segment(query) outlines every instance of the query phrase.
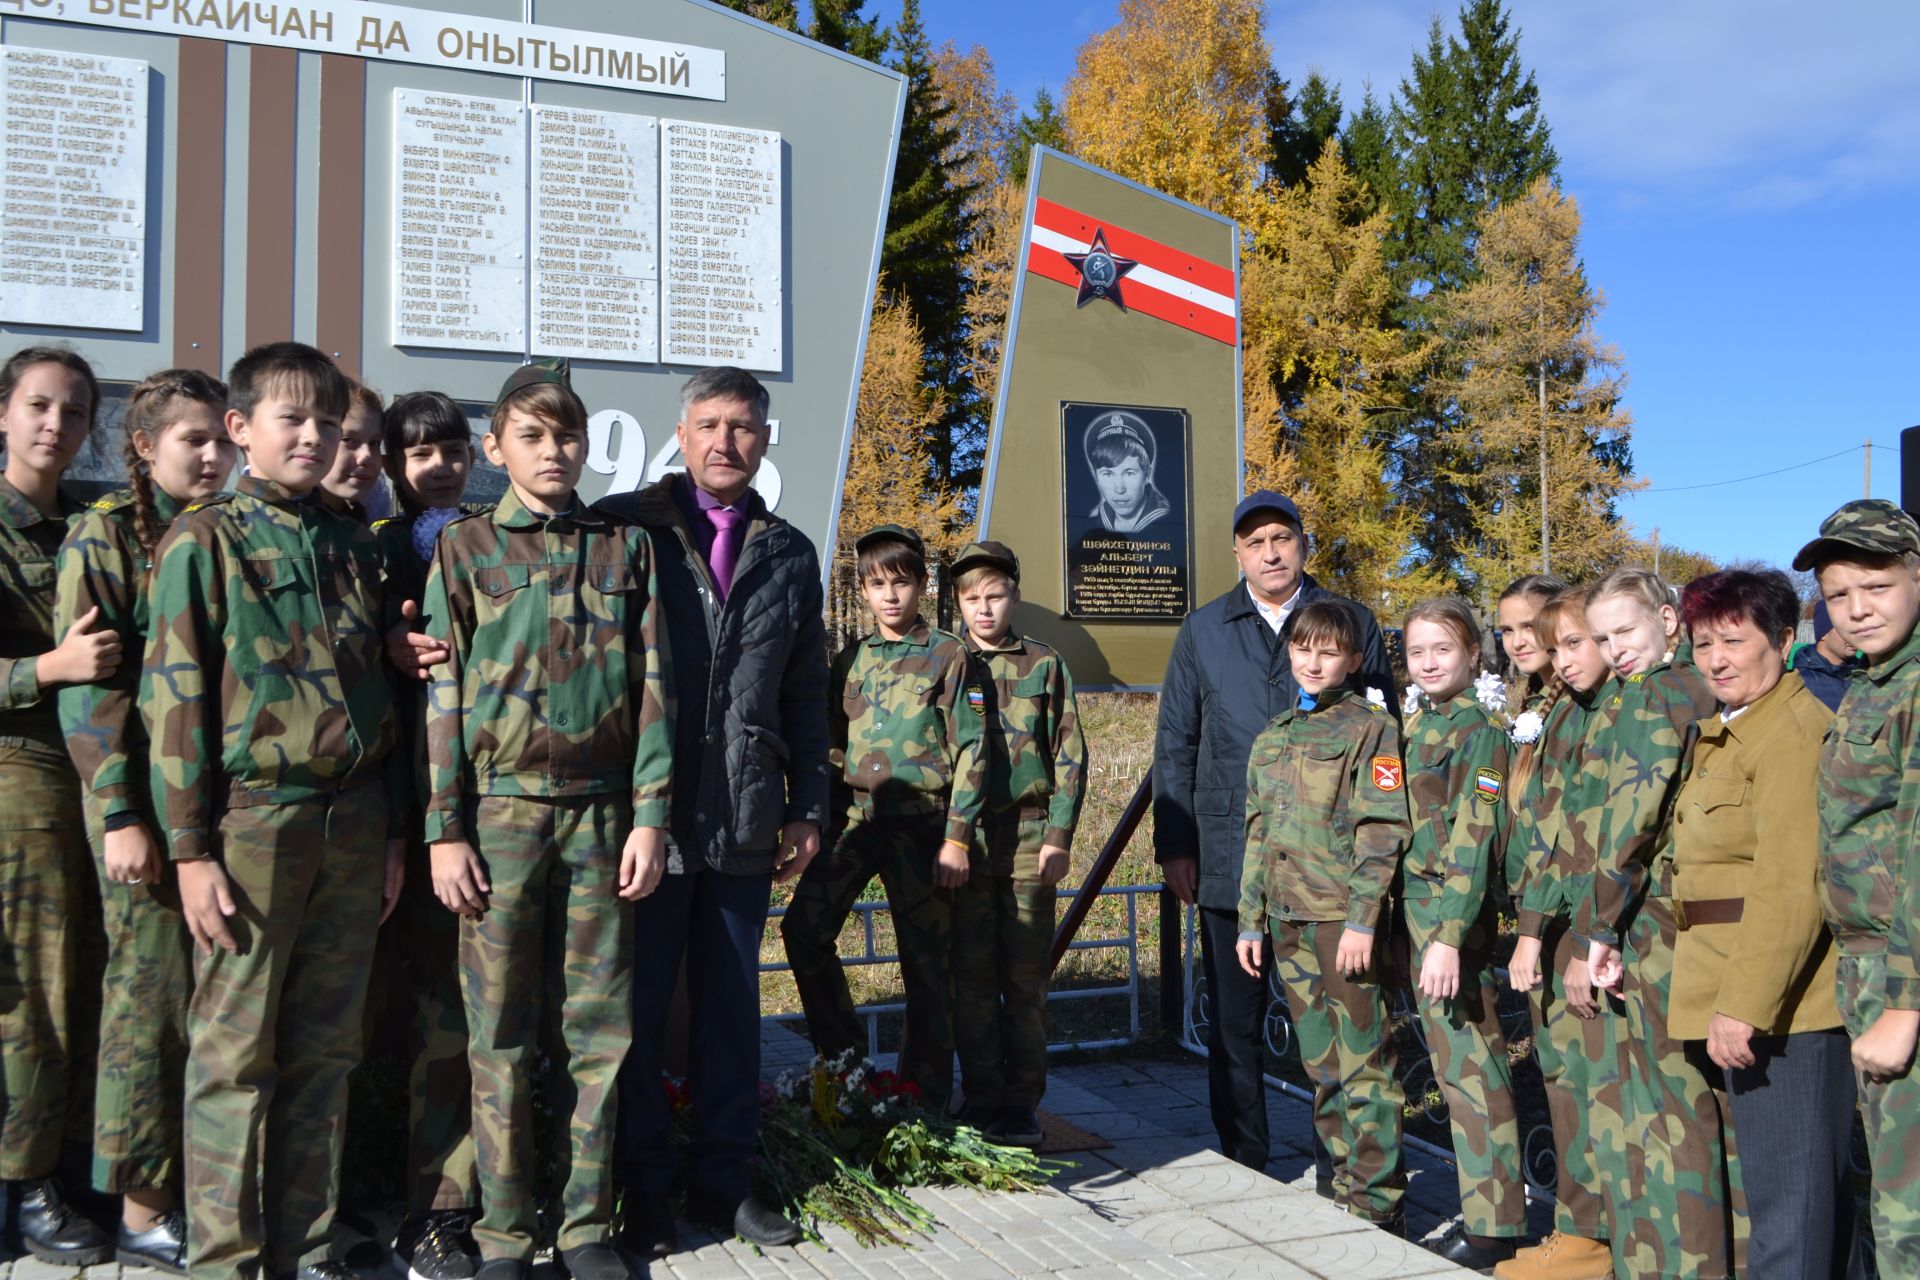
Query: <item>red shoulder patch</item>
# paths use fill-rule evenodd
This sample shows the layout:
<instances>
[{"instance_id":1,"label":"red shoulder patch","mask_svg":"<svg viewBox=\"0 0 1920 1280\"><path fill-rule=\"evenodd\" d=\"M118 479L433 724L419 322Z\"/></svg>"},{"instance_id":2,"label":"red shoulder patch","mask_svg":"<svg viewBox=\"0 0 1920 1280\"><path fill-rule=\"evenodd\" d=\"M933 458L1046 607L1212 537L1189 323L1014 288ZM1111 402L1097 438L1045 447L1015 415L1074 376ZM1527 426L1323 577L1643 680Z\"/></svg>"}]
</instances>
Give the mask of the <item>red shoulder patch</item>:
<instances>
[{"instance_id":1,"label":"red shoulder patch","mask_svg":"<svg viewBox=\"0 0 1920 1280\"><path fill-rule=\"evenodd\" d=\"M1404 767L1401 758L1389 756L1374 756L1371 762L1373 781L1375 788L1383 792L1391 792L1400 790L1404 784Z\"/></svg>"}]
</instances>

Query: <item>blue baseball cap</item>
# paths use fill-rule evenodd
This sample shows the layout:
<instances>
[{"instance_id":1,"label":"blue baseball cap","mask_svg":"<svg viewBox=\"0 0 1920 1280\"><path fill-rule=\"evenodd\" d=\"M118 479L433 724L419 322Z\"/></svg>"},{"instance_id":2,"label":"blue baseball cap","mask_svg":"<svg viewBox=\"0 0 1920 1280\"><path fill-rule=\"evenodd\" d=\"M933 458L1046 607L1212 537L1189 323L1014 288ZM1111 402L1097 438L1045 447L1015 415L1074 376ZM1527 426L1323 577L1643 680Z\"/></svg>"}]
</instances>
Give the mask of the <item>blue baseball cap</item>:
<instances>
[{"instance_id":1,"label":"blue baseball cap","mask_svg":"<svg viewBox=\"0 0 1920 1280\"><path fill-rule=\"evenodd\" d=\"M1262 489L1249 494L1241 500L1234 510L1232 527L1236 535L1248 517L1258 512L1269 511L1276 513L1294 526L1297 530L1302 528L1302 522L1296 506L1291 499L1269 490Z\"/></svg>"}]
</instances>

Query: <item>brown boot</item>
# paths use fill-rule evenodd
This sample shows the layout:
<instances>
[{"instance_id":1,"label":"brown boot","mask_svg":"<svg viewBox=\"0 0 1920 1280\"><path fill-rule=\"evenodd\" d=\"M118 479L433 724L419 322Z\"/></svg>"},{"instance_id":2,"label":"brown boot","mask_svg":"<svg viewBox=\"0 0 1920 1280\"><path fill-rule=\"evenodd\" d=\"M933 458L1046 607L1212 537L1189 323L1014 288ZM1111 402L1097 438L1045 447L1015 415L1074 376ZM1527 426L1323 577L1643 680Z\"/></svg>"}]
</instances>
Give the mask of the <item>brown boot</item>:
<instances>
[{"instance_id":1,"label":"brown boot","mask_svg":"<svg viewBox=\"0 0 1920 1280\"><path fill-rule=\"evenodd\" d=\"M1613 1273L1610 1247L1607 1242L1563 1234L1556 1231L1535 1247L1520 1250L1513 1259L1499 1263L1494 1270L1495 1280L1609 1280Z\"/></svg>"}]
</instances>

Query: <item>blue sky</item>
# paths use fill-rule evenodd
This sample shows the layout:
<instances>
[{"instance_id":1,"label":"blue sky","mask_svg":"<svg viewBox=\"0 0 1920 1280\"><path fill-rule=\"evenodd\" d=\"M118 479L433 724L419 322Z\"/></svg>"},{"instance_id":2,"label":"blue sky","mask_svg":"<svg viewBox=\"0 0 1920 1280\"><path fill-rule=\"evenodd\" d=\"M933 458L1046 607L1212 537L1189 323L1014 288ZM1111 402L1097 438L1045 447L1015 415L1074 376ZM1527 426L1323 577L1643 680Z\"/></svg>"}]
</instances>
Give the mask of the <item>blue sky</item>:
<instances>
[{"instance_id":1,"label":"blue sky","mask_svg":"<svg viewBox=\"0 0 1920 1280\"><path fill-rule=\"evenodd\" d=\"M1786 561L1835 505L1863 494L1862 441L1874 439L1873 494L1899 499L1899 431L1920 422L1920 245L1920 7L1907 0L1853 0L1823 7L1782 0L1616 0L1602 7L1554 0L1509 0L1525 63L1534 71L1561 159L1563 184L1585 213L1584 259L1608 302L1598 328L1625 358L1637 470L1651 487L1622 504L1636 530L1728 560ZM1296 83L1317 66L1356 106L1368 81L1383 98L1400 84L1435 12L1451 24L1458 0L1267 0L1275 68ZM922 0L932 39L988 47L1004 86L1026 103L1043 83L1058 92L1082 40L1116 21L1112 0ZM1851 448L1844 456L1750 483L1683 489L1785 467ZM868 9L891 21L899 0L869 0Z\"/></svg>"}]
</instances>

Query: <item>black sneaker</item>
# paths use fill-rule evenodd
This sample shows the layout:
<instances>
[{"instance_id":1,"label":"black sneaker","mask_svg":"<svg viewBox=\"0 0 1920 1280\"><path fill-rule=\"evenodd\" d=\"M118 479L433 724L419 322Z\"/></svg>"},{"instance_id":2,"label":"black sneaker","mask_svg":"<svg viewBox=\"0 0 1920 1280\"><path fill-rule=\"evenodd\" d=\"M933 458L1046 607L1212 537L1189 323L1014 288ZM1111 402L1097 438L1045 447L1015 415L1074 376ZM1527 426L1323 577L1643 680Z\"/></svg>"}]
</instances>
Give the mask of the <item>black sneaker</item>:
<instances>
[{"instance_id":1,"label":"black sneaker","mask_svg":"<svg viewBox=\"0 0 1920 1280\"><path fill-rule=\"evenodd\" d=\"M185 1275L186 1223L184 1210L176 1208L163 1214L146 1230L137 1232L129 1230L123 1223L119 1228L114 1260L125 1266L149 1267L177 1275Z\"/></svg>"},{"instance_id":2,"label":"black sneaker","mask_svg":"<svg viewBox=\"0 0 1920 1280\"><path fill-rule=\"evenodd\" d=\"M633 1271L613 1247L607 1244L589 1244L562 1251L561 1256L567 1274L573 1280L633 1280Z\"/></svg>"},{"instance_id":3,"label":"black sneaker","mask_svg":"<svg viewBox=\"0 0 1920 1280\"><path fill-rule=\"evenodd\" d=\"M1044 1132L1034 1108L1012 1106L1002 1108L996 1120L986 1131L989 1138L999 1144L1031 1149L1039 1147L1044 1138Z\"/></svg>"},{"instance_id":4,"label":"black sneaker","mask_svg":"<svg viewBox=\"0 0 1920 1280\"><path fill-rule=\"evenodd\" d=\"M116 1238L70 1206L64 1198L56 1181L50 1177L12 1183L14 1224L21 1245L36 1258L54 1266L77 1267L103 1264L113 1259Z\"/></svg>"},{"instance_id":5,"label":"black sneaker","mask_svg":"<svg viewBox=\"0 0 1920 1280\"><path fill-rule=\"evenodd\" d=\"M359 1280L358 1274L347 1264L329 1259L324 1259L300 1265L295 1274L294 1280Z\"/></svg>"},{"instance_id":6,"label":"black sneaker","mask_svg":"<svg viewBox=\"0 0 1920 1280\"><path fill-rule=\"evenodd\" d=\"M465 1209L432 1211L420 1218L416 1227L412 1222L403 1231L395 1247L407 1261L409 1280L474 1280L480 1265L479 1252L471 1233L472 1213Z\"/></svg>"}]
</instances>

